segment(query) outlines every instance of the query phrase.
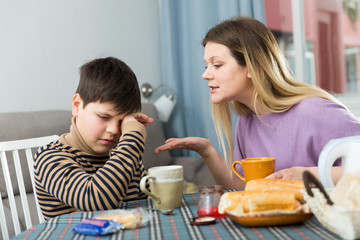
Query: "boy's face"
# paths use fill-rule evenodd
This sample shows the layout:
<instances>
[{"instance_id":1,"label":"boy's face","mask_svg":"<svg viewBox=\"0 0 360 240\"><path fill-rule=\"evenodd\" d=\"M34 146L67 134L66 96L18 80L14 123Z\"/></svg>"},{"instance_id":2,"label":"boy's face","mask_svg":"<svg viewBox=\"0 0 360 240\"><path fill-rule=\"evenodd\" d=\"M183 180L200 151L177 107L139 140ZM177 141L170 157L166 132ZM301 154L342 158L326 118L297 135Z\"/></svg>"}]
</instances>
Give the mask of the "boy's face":
<instances>
[{"instance_id":1,"label":"boy's face","mask_svg":"<svg viewBox=\"0 0 360 240\"><path fill-rule=\"evenodd\" d=\"M121 122L126 114L119 114L119 112L114 109L114 104L107 102L103 103L97 102L88 103L84 109L83 102L80 95L76 94L73 99L72 106L72 111L73 115L76 119L76 124L77 128L81 135L83 139L86 143L91 149L99 154L108 154L112 148L118 144L121 133Z\"/></svg>"}]
</instances>

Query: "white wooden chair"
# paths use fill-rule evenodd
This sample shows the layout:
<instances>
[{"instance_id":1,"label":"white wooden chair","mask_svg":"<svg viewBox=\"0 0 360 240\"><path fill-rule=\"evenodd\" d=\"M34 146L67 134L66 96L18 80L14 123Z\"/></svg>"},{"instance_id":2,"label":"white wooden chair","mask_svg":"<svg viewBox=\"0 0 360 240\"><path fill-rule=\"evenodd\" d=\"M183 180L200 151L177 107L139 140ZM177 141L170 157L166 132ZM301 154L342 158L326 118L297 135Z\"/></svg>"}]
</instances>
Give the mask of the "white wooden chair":
<instances>
[{"instance_id":1,"label":"white wooden chair","mask_svg":"<svg viewBox=\"0 0 360 240\"><path fill-rule=\"evenodd\" d=\"M28 193L32 191L34 195L38 218L38 222L40 223L44 221L36 196L34 181L33 162L33 158L35 151L38 147L43 146L59 138L59 136L55 135L49 136L29 139L1 142L0 143L1 162L2 172L0 170L0 176L3 175L3 181L5 182L6 192L3 191L3 197L0 190L0 224L2 235L2 239L8 239L14 234L9 232L9 227L13 227L15 236L20 233L20 232L33 227L28 199L29 194ZM26 225L26 229L21 229L21 224L19 219L21 208L22 210ZM16 204L15 194L17 199L18 191L21 199L21 207ZM31 181L32 190L26 190L29 192L26 192L25 186L29 185L28 181ZM24 179L23 170L25 171L27 168L30 174L26 173L27 179ZM8 209L10 209L12 222L12 226L8 224L10 218ZM17 186L14 184L17 180ZM28 179L29 174L31 179ZM7 212L4 211L7 207ZM16 179L15 178L13 175L16 175ZM16 172L16 174L11 173Z\"/></svg>"}]
</instances>

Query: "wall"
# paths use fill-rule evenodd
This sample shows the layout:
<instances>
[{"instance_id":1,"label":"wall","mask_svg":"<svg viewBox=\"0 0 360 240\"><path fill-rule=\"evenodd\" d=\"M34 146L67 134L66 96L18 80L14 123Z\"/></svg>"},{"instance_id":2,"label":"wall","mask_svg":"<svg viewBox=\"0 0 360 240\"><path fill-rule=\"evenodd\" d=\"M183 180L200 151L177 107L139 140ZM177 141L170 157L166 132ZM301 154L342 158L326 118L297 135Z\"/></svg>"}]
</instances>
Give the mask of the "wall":
<instances>
[{"instance_id":1,"label":"wall","mask_svg":"<svg viewBox=\"0 0 360 240\"><path fill-rule=\"evenodd\" d=\"M124 60L134 71L138 78L139 83L148 82L154 86L160 85L161 79L159 17L158 0L109 0L105 1L85 0L72 1L68 0L57 1L36 0L32 1L1 1L0 10L0 112L32 111L37 110L62 109L71 109L71 103L79 78L78 69L84 62L100 57L113 56Z\"/></svg>"}]
</instances>

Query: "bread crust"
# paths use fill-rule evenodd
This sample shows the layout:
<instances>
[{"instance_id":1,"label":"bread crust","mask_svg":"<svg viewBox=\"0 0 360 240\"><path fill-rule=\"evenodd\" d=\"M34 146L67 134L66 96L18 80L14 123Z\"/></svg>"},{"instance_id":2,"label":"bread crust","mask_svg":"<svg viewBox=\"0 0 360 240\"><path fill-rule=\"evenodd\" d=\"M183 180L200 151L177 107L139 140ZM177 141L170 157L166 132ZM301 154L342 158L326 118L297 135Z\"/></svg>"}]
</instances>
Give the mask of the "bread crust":
<instances>
[{"instance_id":1,"label":"bread crust","mask_svg":"<svg viewBox=\"0 0 360 240\"><path fill-rule=\"evenodd\" d=\"M123 213L119 213L107 214L101 215L96 217L97 219L110 220L119 222L123 224L125 229L134 229L141 225L142 218L143 218L141 214L137 214L129 212L125 212Z\"/></svg>"},{"instance_id":2,"label":"bread crust","mask_svg":"<svg viewBox=\"0 0 360 240\"><path fill-rule=\"evenodd\" d=\"M223 194L220 200L218 211L222 214L235 209L239 209L239 206L241 206L241 212L246 214L247 213L251 213L277 210L282 211L286 211L290 212L293 211L299 207L299 202L295 198L295 194L292 192L266 191L237 191L235 192L227 192Z\"/></svg>"},{"instance_id":3,"label":"bread crust","mask_svg":"<svg viewBox=\"0 0 360 240\"><path fill-rule=\"evenodd\" d=\"M299 180L295 180L275 179L256 179L248 182L245 187L244 191L273 191L288 192L292 192L295 194L295 198L299 201L304 201L304 197L302 193L301 194L301 190L305 190L304 182Z\"/></svg>"}]
</instances>

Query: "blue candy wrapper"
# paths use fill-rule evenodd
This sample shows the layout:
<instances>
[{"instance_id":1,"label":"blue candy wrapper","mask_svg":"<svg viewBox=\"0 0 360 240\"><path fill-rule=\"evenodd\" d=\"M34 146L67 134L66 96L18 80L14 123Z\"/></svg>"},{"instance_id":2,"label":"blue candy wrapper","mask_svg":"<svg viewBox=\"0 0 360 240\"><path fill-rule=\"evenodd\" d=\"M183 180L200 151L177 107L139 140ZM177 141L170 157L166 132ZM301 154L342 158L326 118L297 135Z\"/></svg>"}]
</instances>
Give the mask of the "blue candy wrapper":
<instances>
[{"instance_id":1,"label":"blue candy wrapper","mask_svg":"<svg viewBox=\"0 0 360 240\"><path fill-rule=\"evenodd\" d=\"M107 220L90 219L86 219L76 225L73 229L73 232L80 233L78 234L93 235L104 235L116 232L124 228L123 224L115 221Z\"/></svg>"}]
</instances>

